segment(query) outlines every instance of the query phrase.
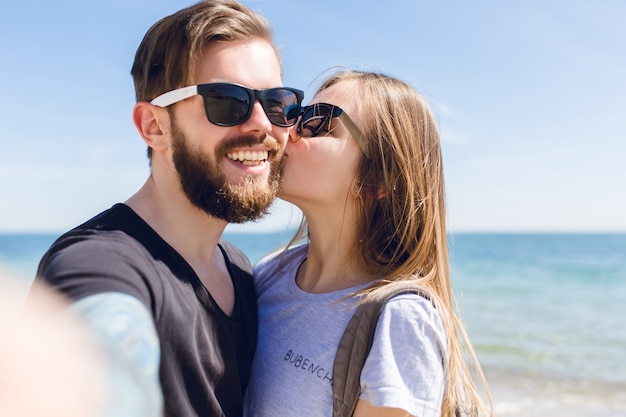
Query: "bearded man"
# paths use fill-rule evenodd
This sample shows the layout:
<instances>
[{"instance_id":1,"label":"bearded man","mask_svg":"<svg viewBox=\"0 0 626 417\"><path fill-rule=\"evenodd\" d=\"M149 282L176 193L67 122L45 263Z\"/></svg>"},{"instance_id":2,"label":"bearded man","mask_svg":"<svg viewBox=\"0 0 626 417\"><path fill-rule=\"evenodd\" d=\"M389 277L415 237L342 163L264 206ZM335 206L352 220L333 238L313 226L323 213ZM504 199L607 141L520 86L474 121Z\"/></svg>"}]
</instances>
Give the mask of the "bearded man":
<instances>
[{"instance_id":1,"label":"bearded man","mask_svg":"<svg viewBox=\"0 0 626 417\"><path fill-rule=\"evenodd\" d=\"M165 416L240 416L257 334L256 302L248 257L220 238L228 223L254 220L265 214L277 191L281 157L288 138L288 128L298 120L303 91L282 86L281 63L272 41L270 26L264 18L233 0L207 0L177 12L156 22L147 32L137 51L132 69L137 101L132 114L135 126L148 147L151 172L145 184L125 202L117 204L60 237L42 258L34 285L51 286L69 298L71 310L84 319L107 354L111 372L110 402L105 415Z\"/></svg>"}]
</instances>

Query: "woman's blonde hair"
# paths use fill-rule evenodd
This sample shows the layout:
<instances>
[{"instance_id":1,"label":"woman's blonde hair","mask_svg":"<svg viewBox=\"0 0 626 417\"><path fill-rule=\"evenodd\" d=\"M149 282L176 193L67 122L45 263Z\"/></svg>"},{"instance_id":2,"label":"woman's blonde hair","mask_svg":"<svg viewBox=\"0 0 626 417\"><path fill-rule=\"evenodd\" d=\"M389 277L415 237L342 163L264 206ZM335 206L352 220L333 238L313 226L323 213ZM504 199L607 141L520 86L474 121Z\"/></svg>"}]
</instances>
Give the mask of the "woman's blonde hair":
<instances>
[{"instance_id":1,"label":"woman's blonde hair","mask_svg":"<svg viewBox=\"0 0 626 417\"><path fill-rule=\"evenodd\" d=\"M356 175L360 201L357 214L357 229L351 257L357 270L363 271L373 278L383 278L362 292L366 295L371 294L381 287L402 280L413 280L427 292L440 313L447 335L449 361L447 365L448 383L442 407L442 416L455 416L457 411L468 415L491 414L491 409L482 400L474 383L470 366L482 382L487 396L490 399L485 379L462 324L455 312L456 306L451 288L447 241L442 154L438 129L432 112L425 100L414 88L395 78L379 73L342 70L332 75L322 83L317 93L340 83L349 83L346 99L350 100L369 148L369 158L362 154ZM299 235L307 228L304 222Z\"/></svg>"}]
</instances>

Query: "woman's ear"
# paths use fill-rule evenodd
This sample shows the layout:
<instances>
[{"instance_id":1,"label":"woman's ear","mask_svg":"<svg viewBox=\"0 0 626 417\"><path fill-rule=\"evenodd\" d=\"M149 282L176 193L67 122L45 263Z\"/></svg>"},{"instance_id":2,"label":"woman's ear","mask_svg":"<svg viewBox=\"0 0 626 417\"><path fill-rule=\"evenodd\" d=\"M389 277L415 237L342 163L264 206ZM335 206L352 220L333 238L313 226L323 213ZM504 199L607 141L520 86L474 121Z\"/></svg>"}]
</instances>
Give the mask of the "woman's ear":
<instances>
[{"instance_id":1,"label":"woman's ear","mask_svg":"<svg viewBox=\"0 0 626 417\"><path fill-rule=\"evenodd\" d=\"M380 186L378 192L376 196L377 201L378 200L382 199L386 197L388 193L382 186Z\"/></svg>"},{"instance_id":2,"label":"woman's ear","mask_svg":"<svg viewBox=\"0 0 626 417\"><path fill-rule=\"evenodd\" d=\"M147 102L139 102L135 104L133 111L133 121L139 133L147 145L151 148L157 150L161 150L168 147L168 135L164 134L169 131L169 113L164 109L153 105Z\"/></svg>"},{"instance_id":3,"label":"woman's ear","mask_svg":"<svg viewBox=\"0 0 626 417\"><path fill-rule=\"evenodd\" d=\"M387 190L385 190L383 186L378 186L376 191L374 191L374 186L366 187L365 188L363 184L356 180L354 180L352 186L352 193L354 197L358 197L365 192L367 195L371 196L373 195L376 200L384 199L388 194ZM394 189L395 192L395 186Z\"/></svg>"},{"instance_id":4,"label":"woman's ear","mask_svg":"<svg viewBox=\"0 0 626 417\"><path fill-rule=\"evenodd\" d=\"M389 194L385 188L381 184L377 187L373 185L364 186L364 184L360 182L355 179L352 183L352 195L355 197L362 197L366 196L378 200L385 198ZM394 191L396 189L394 186Z\"/></svg>"},{"instance_id":5,"label":"woman's ear","mask_svg":"<svg viewBox=\"0 0 626 417\"><path fill-rule=\"evenodd\" d=\"M362 183L355 179L353 179L352 183L351 192L353 197L360 197L362 192L363 187Z\"/></svg>"}]
</instances>

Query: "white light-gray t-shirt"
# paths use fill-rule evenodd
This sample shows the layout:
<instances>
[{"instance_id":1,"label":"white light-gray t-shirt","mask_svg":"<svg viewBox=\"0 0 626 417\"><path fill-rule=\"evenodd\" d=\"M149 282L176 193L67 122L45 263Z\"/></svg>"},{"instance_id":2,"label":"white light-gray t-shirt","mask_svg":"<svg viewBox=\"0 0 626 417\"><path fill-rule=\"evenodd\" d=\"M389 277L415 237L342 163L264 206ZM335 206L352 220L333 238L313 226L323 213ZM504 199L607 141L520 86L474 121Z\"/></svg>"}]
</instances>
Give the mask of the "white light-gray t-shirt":
<instances>
[{"instance_id":1,"label":"white light-gray t-shirt","mask_svg":"<svg viewBox=\"0 0 626 417\"><path fill-rule=\"evenodd\" d=\"M356 287L336 292L316 294L305 292L298 287L295 280L297 269L306 257L307 245L302 245L262 260L255 266L254 277L259 309L259 337L244 407L244 417L332 417L332 370L337 347L356 305L356 298L342 299L360 288ZM446 342L445 333L438 313L429 301L415 294L402 294L389 301L384 308L378 322L372 348L361 374L361 398L376 406L402 408L416 417L439 416L445 385Z\"/></svg>"}]
</instances>

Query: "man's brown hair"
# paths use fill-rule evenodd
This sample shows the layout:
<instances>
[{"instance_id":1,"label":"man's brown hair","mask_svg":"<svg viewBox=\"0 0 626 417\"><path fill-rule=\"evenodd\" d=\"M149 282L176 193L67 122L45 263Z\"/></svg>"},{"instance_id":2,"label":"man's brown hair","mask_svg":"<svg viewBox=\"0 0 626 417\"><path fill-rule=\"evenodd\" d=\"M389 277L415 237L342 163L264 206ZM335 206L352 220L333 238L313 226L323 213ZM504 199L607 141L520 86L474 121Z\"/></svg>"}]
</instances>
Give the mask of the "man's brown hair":
<instances>
[{"instance_id":1,"label":"man's brown hair","mask_svg":"<svg viewBox=\"0 0 626 417\"><path fill-rule=\"evenodd\" d=\"M149 29L137 50L131 72L134 82L137 101L150 101L162 93L181 87L195 84L195 74L197 63L202 57L202 51L208 43L220 41L228 42L262 39L272 44L271 28L268 21L261 15L234 0L204 0L160 20Z\"/></svg>"}]
</instances>

